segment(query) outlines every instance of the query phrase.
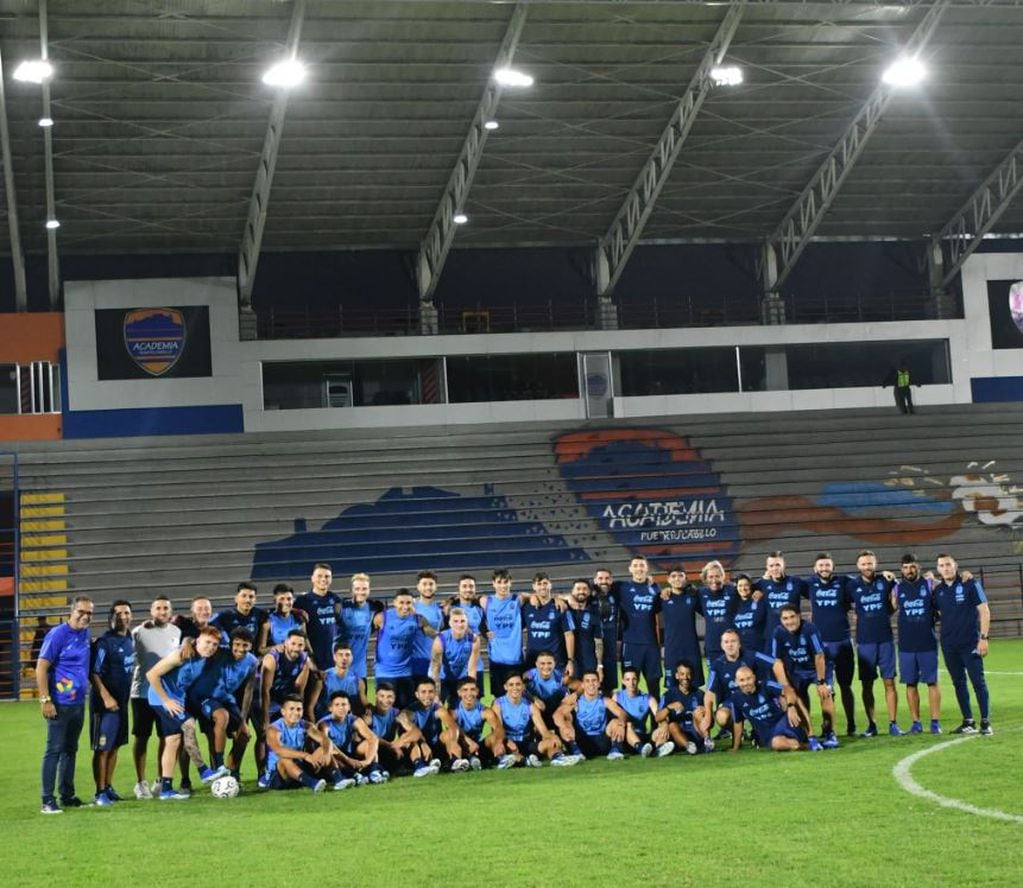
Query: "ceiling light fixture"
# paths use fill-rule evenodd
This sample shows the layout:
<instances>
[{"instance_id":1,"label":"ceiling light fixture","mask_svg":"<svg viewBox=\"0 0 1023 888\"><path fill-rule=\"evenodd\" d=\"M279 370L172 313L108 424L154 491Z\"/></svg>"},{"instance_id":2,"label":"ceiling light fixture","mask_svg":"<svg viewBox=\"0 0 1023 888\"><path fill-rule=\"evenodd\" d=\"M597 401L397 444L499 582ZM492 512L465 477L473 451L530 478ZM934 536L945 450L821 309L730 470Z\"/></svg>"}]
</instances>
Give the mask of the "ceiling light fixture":
<instances>
[{"instance_id":1,"label":"ceiling light fixture","mask_svg":"<svg viewBox=\"0 0 1023 888\"><path fill-rule=\"evenodd\" d=\"M38 120L38 126L46 128L54 126L54 120L50 117L43 117Z\"/></svg>"},{"instance_id":2,"label":"ceiling light fixture","mask_svg":"<svg viewBox=\"0 0 1023 888\"><path fill-rule=\"evenodd\" d=\"M453 215L452 220L456 225L462 225L468 223L468 216L464 212L458 211Z\"/></svg>"},{"instance_id":3,"label":"ceiling light fixture","mask_svg":"<svg viewBox=\"0 0 1023 888\"><path fill-rule=\"evenodd\" d=\"M48 219L45 224L45 228L52 230L59 228L61 224L58 219Z\"/></svg>"},{"instance_id":4,"label":"ceiling light fixture","mask_svg":"<svg viewBox=\"0 0 1023 888\"><path fill-rule=\"evenodd\" d=\"M711 69L709 76L716 86L735 86L741 84L744 79L743 70L737 66L718 66Z\"/></svg>"},{"instance_id":5,"label":"ceiling light fixture","mask_svg":"<svg viewBox=\"0 0 1023 888\"><path fill-rule=\"evenodd\" d=\"M286 59L272 65L262 76L263 83L271 87L291 88L300 84L305 80L307 72L305 66L298 59Z\"/></svg>"},{"instance_id":6,"label":"ceiling light fixture","mask_svg":"<svg viewBox=\"0 0 1023 888\"><path fill-rule=\"evenodd\" d=\"M916 57L903 56L890 65L882 75L882 79L885 84L895 87L913 87L922 82L927 77L927 69Z\"/></svg>"},{"instance_id":7,"label":"ceiling light fixture","mask_svg":"<svg viewBox=\"0 0 1023 888\"><path fill-rule=\"evenodd\" d=\"M485 121L483 125L484 129L490 131L494 131L498 129L500 125L498 121L494 119L490 119Z\"/></svg>"},{"instance_id":8,"label":"ceiling light fixture","mask_svg":"<svg viewBox=\"0 0 1023 888\"><path fill-rule=\"evenodd\" d=\"M15 80L40 84L45 81L49 80L54 75L54 68L48 61L37 59L22 62L17 66L12 75Z\"/></svg>"},{"instance_id":9,"label":"ceiling light fixture","mask_svg":"<svg viewBox=\"0 0 1023 888\"><path fill-rule=\"evenodd\" d=\"M506 67L495 70L493 75L495 80L502 86L523 88L532 86L534 83L534 78L530 75L516 69Z\"/></svg>"}]
</instances>

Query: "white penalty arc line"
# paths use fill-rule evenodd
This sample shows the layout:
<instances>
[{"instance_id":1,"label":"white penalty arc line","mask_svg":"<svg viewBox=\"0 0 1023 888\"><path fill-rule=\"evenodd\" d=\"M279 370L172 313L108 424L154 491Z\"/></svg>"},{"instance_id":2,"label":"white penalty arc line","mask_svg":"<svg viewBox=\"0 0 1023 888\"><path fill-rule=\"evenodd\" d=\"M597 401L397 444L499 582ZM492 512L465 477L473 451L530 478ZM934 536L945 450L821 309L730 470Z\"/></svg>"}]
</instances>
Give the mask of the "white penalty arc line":
<instances>
[{"instance_id":1,"label":"white penalty arc line","mask_svg":"<svg viewBox=\"0 0 1023 888\"><path fill-rule=\"evenodd\" d=\"M968 736L947 741L914 753L900 760L893 768L893 776L902 788L909 793L942 806L979 816L1016 823L1023 824L1023 815L1014 814L995 809L978 807L963 801L938 794L921 786L910 774L912 766L923 757L978 738L977 736Z\"/></svg>"}]
</instances>

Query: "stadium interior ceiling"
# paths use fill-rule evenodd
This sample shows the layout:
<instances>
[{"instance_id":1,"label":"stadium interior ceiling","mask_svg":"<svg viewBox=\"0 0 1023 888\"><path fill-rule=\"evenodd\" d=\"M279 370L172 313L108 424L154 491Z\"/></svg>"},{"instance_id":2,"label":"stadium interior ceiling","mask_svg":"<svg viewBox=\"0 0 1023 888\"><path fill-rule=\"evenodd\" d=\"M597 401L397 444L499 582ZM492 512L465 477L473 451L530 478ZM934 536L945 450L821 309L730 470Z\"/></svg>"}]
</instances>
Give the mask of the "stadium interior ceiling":
<instances>
[{"instance_id":1,"label":"stadium interior ceiling","mask_svg":"<svg viewBox=\"0 0 1023 888\"><path fill-rule=\"evenodd\" d=\"M882 75L931 15L936 20L918 49L928 77L917 87L896 89L812 233L817 240L924 241L948 225L983 181L1023 145L1023 4L1009 0L933 2L629 2L338 1L305 1L295 34L295 3L272 0L0 0L0 20L10 152L0 250L11 256L11 221L17 220L22 250L31 258L56 247L60 257L206 253L239 255L280 91L260 81L267 66L287 52L289 28L309 79L289 93L275 132L272 179L259 251L418 250L429 232L517 15L521 17L509 59L536 80L529 88L503 88L461 209L469 219L453 233L453 248L593 247L605 237L733 7L743 6L721 62L742 69L742 83L709 88L641 228L639 244L755 243L770 239L880 85ZM18 62L40 55L41 44L55 69L46 87L11 79ZM1023 233L1023 200L1010 200L990 229L993 236Z\"/></svg>"}]
</instances>

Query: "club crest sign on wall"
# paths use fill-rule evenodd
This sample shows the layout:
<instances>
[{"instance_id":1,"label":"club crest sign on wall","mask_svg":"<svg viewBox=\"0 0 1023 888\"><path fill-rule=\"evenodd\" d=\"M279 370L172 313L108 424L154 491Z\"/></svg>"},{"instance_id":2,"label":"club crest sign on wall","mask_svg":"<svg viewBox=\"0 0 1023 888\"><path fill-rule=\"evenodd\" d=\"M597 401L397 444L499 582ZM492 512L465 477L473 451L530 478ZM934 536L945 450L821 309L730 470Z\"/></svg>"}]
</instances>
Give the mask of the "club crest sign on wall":
<instances>
[{"instance_id":1,"label":"club crest sign on wall","mask_svg":"<svg viewBox=\"0 0 1023 888\"><path fill-rule=\"evenodd\" d=\"M1017 329L1023 334L1023 281L1017 281L1010 286L1009 293L1009 308L1011 317Z\"/></svg>"},{"instance_id":2,"label":"club crest sign on wall","mask_svg":"<svg viewBox=\"0 0 1023 888\"><path fill-rule=\"evenodd\" d=\"M184 353L187 329L182 312L176 309L165 308L134 309L125 314L123 325L124 344L131 358L143 371L152 376L162 376L172 369Z\"/></svg>"}]
</instances>

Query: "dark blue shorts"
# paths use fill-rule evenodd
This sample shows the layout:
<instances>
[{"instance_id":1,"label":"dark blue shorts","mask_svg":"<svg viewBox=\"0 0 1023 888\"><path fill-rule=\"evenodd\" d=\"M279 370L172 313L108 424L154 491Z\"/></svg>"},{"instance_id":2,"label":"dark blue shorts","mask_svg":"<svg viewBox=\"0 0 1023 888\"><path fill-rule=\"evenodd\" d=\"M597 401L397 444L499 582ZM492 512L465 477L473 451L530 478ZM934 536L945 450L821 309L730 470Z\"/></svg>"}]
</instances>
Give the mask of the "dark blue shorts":
<instances>
[{"instance_id":1,"label":"dark blue shorts","mask_svg":"<svg viewBox=\"0 0 1023 888\"><path fill-rule=\"evenodd\" d=\"M900 651L898 659L901 684L914 685L922 682L926 684L936 684L938 679L938 654L936 649L932 651L912 652Z\"/></svg>"},{"instance_id":2,"label":"dark blue shorts","mask_svg":"<svg viewBox=\"0 0 1023 888\"><path fill-rule=\"evenodd\" d=\"M121 702L119 710L111 711L93 706L90 711L90 732L91 748L95 751L110 751L127 744L128 740L128 700Z\"/></svg>"},{"instance_id":3,"label":"dark blue shorts","mask_svg":"<svg viewBox=\"0 0 1023 888\"><path fill-rule=\"evenodd\" d=\"M801 743L806 743L808 739L806 732L802 727L794 728L789 722L787 714L781 716L772 729L771 740L778 736L787 737ZM770 744L766 747L770 749Z\"/></svg>"},{"instance_id":4,"label":"dark blue shorts","mask_svg":"<svg viewBox=\"0 0 1023 888\"><path fill-rule=\"evenodd\" d=\"M877 678L879 673L882 678L890 680L896 678L896 660L894 642L885 642L877 644L857 644L857 656L859 677L861 681L872 681Z\"/></svg>"},{"instance_id":5,"label":"dark blue shorts","mask_svg":"<svg viewBox=\"0 0 1023 888\"><path fill-rule=\"evenodd\" d=\"M168 737L182 734L182 724L190 717L187 713L183 713L177 716L172 715L162 706L152 706L158 726L158 735L162 737Z\"/></svg>"},{"instance_id":6,"label":"dark blue shorts","mask_svg":"<svg viewBox=\"0 0 1023 888\"><path fill-rule=\"evenodd\" d=\"M852 642L847 640L840 642L824 642L824 646L829 669L840 686L848 686L853 682L855 667L855 660Z\"/></svg>"},{"instance_id":7,"label":"dark blue shorts","mask_svg":"<svg viewBox=\"0 0 1023 888\"><path fill-rule=\"evenodd\" d=\"M611 746L610 738L604 733L597 735L587 734L577 729L576 736L576 741L583 754L589 758L601 756L605 756L610 752Z\"/></svg>"},{"instance_id":8,"label":"dark blue shorts","mask_svg":"<svg viewBox=\"0 0 1023 888\"><path fill-rule=\"evenodd\" d=\"M200 725L205 733L212 730L213 713L219 709L227 711L228 715L227 733L231 735L235 733L242 722L240 710L234 701L223 701L212 698L207 698L198 705Z\"/></svg>"},{"instance_id":9,"label":"dark blue shorts","mask_svg":"<svg viewBox=\"0 0 1023 888\"><path fill-rule=\"evenodd\" d=\"M631 667L639 670L640 676L646 678L648 685L653 680L659 681L661 674L661 661L659 648L654 645L624 643L622 657L622 665L623 669Z\"/></svg>"}]
</instances>

